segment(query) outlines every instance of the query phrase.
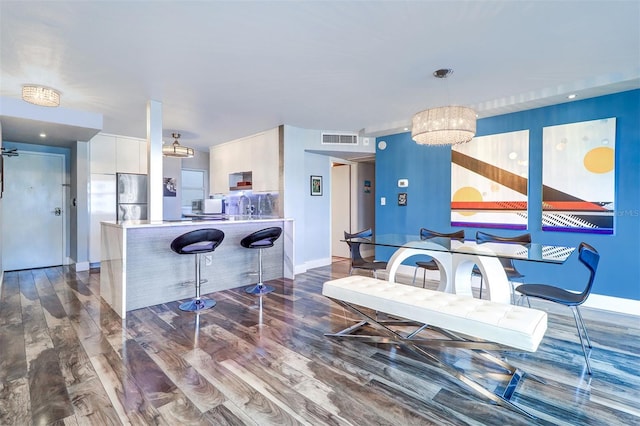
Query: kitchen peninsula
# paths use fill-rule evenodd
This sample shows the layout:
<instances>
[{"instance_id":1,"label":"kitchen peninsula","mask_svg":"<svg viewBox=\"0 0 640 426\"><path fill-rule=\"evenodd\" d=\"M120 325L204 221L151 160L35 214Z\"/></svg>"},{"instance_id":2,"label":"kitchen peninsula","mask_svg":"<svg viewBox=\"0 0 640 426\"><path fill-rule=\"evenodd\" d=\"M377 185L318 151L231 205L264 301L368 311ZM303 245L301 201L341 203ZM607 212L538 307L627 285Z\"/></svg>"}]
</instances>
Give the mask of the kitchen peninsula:
<instances>
[{"instance_id":1,"label":"kitchen peninsula","mask_svg":"<svg viewBox=\"0 0 640 426\"><path fill-rule=\"evenodd\" d=\"M263 256L263 279L294 278L293 267L293 219L250 216L226 216L226 220L134 221L115 222L109 221L101 223L101 259L100 292L103 299L124 319L127 311L168 302L193 298L195 294L195 274L194 255L177 255L169 248L173 239L187 232L204 228L216 228L224 232L225 237L221 245L212 253L202 256L201 264L202 294L250 285L257 282L257 272L258 261L256 251L242 248L239 241L248 234L267 227L281 226L284 232L272 249L265 250Z\"/></svg>"}]
</instances>

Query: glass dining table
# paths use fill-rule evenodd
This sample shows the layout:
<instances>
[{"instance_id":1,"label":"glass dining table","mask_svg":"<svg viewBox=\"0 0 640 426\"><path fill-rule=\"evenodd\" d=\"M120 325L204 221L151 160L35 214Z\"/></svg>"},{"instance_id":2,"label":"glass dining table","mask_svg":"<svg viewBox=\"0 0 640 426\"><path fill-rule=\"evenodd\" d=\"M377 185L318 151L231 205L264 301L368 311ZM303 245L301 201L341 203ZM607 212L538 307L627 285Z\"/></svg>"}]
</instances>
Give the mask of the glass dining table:
<instances>
[{"instance_id":1,"label":"glass dining table","mask_svg":"<svg viewBox=\"0 0 640 426\"><path fill-rule=\"evenodd\" d=\"M471 278L474 265L477 265L483 277L483 282L489 290L489 300L504 303L511 303L511 289L507 276L499 259L505 258L530 262L558 264L563 264L576 248L536 243L523 244L508 242L492 242L478 243L473 240L462 240L440 237L421 239L419 235L403 234L381 234L368 238L356 238L348 240L366 245L395 248L395 250L388 262L387 268L388 280L394 282L400 265L408 258L419 255L427 255L433 258L440 270L440 282L437 290L447 292L472 296Z\"/></svg>"}]
</instances>

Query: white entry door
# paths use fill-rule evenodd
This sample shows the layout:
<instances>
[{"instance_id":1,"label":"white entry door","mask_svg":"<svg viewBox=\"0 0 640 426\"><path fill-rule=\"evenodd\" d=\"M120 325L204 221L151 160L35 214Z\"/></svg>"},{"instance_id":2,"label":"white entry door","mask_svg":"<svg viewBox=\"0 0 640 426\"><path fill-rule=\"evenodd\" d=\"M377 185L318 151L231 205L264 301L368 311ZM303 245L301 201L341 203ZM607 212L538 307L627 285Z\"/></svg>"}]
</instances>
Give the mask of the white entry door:
<instances>
[{"instance_id":1,"label":"white entry door","mask_svg":"<svg viewBox=\"0 0 640 426\"><path fill-rule=\"evenodd\" d=\"M3 269L7 271L52 266L63 264L64 234L63 193L64 155L20 151L17 157L4 157L4 180L2 234Z\"/></svg>"}]
</instances>

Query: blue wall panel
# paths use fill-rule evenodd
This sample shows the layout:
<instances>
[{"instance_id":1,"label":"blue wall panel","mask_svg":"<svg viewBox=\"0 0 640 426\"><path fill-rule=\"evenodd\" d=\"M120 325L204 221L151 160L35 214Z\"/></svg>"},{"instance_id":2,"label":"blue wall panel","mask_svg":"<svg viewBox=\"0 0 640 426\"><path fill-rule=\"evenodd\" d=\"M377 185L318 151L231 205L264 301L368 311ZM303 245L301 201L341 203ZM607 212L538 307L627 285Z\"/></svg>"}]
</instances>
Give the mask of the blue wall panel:
<instances>
[{"instance_id":1,"label":"blue wall panel","mask_svg":"<svg viewBox=\"0 0 640 426\"><path fill-rule=\"evenodd\" d=\"M549 244L577 246L581 241L587 241L599 250L601 258L593 292L602 295L640 300L640 89L626 92L477 120L477 136L529 129L530 141L529 200L529 231L534 241ZM600 235L541 231L542 143L542 127L604 118L616 117L616 211L614 235ZM376 151L376 230L377 234L392 233L417 234L421 226L443 231L451 230L450 215L451 148L447 147L428 147L415 144L408 132L377 138L377 142L384 140L388 148ZM526 276L525 281L554 283L569 289L581 290L587 277L586 270L578 261L576 252L563 265L536 265L520 261L517 266ZM408 205L404 207L396 205L398 192L408 192ZM393 250L377 249L375 258L388 259ZM397 188L397 181L400 177L409 179L409 188ZM468 238L473 238L476 228L465 228ZM386 197L386 206L380 206L380 197ZM518 232L496 231L509 235Z\"/></svg>"}]
</instances>

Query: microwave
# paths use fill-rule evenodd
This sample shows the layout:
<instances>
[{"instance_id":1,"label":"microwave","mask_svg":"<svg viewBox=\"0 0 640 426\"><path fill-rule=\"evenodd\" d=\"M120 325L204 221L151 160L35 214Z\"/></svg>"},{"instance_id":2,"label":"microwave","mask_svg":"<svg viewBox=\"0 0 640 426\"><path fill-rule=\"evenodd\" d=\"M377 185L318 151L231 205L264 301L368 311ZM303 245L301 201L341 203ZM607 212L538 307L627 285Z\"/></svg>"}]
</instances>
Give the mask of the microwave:
<instances>
[{"instance_id":1,"label":"microwave","mask_svg":"<svg viewBox=\"0 0 640 426\"><path fill-rule=\"evenodd\" d=\"M192 212L193 213L202 213L203 205L203 201L202 199L198 199L196 200L192 200L191 206Z\"/></svg>"},{"instance_id":2,"label":"microwave","mask_svg":"<svg viewBox=\"0 0 640 426\"><path fill-rule=\"evenodd\" d=\"M220 198L216 198L214 199L203 199L202 214L224 214L224 200Z\"/></svg>"}]
</instances>

